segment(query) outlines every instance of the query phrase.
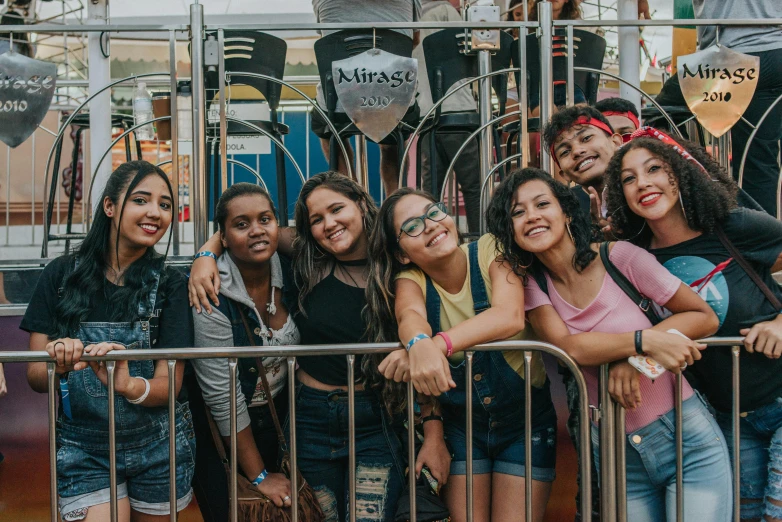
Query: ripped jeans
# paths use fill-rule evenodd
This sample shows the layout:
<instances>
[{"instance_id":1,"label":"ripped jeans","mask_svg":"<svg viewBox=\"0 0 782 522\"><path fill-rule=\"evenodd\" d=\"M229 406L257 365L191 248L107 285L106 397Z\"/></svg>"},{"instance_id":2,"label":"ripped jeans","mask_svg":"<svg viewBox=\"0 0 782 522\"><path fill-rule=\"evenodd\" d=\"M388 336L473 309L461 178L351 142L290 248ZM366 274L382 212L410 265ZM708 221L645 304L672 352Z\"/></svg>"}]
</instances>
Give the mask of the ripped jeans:
<instances>
[{"instance_id":1,"label":"ripped jeans","mask_svg":"<svg viewBox=\"0 0 782 522\"><path fill-rule=\"evenodd\" d=\"M298 384L296 406L297 464L303 476L313 488L326 516L326 522L348 521L349 478L348 455L348 393L341 391L326 392ZM400 442L391 429L389 420L374 392L355 391L356 499L356 522L393 521L404 480ZM289 419L284 430L289 433Z\"/></svg>"},{"instance_id":2,"label":"ripped jeans","mask_svg":"<svg viewBox=\"0 0 782 522\"><path fill-rule=\"evenodd\" d=\"M771 498L782 501L782 396L756 410L740 414L740 489L741 497L747 499L759 499L755 502L741 505L741 519L761 519L763 515L782 520L782 506L776 505L767 499ZM728 447L732 447L733 438L731 414L717 411L716 418L724 434Z\"/></svg>"}]
</instances>

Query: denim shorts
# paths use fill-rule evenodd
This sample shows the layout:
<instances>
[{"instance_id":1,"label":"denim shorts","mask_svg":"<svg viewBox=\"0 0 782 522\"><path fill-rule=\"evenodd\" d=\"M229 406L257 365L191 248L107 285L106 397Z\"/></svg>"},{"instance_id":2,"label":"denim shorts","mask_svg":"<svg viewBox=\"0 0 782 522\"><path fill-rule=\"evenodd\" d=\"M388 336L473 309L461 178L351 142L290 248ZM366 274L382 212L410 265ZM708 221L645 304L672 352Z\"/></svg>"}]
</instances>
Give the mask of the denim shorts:
<instances>
[{"instance_id":1,"label":"denim shorts","mask_svg":"<svg viewBox=\"0 0 782 522\"><path fill-rule=\"evenodd\" d=\"M473 413L473 474L487 474L493 472L522 477L526 476L524 424L523 418L504 417L500 420ZM532 480L552 483L555 478L556 454L556 417L533 427L532 436ZM446 415L444 426L445 436L453 453L450 471L451 475L466 475L467 446L466 435L466 426L463 414L455 420Z\"/></svg>"},{"instance_id":2,"label":"denim shorts","mask_svg":"<svg viewBox=\"0 0 782 522\"><path fill-rule=\"evenodd\" d=\"M159 416L154 423L117 433L116 467L117 471L117 498L129 497L131 509L151 515L169 515L169 433L167 416ZM108 433L85 429L60 422L57 431L57 464L59 508L64 520L82 520L86 515L89 507L109 502L110 496L110 477ZM176 449L177 512L183 509L190 503L192 495L191 483L194 469L196 444L191 415L188 406L177 404Z\"/></svg>"},{"instance_id":3,"label":"denim shorts","mask_svg":"<svg viewBox=\"0 0 782 522\"><path fill-rule=\"evenodd\" d=\"M773 470L782 470L782 396L774 401L755 410L740 414L740 491L742 499L762 499L758 501L741 505L741 519L760 519L765 515L774 518L782 518L782 508L763 498L782 500L782 474ZM728 447L732 447L733 438L731 414L717 411L715 415L727 441Z\"/></svg>"}]
</instances>

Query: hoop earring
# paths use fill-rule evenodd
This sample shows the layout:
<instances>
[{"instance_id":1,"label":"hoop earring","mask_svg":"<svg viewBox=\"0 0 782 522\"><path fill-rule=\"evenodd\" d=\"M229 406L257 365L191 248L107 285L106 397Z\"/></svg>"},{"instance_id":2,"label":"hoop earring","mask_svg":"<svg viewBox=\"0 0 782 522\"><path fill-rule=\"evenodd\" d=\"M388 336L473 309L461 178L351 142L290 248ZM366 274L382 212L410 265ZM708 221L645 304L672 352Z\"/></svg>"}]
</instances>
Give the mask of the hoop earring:
<instances>
[{"instance_id":1,"label":"hoop earring","mask_svg":"<svg viewBox=\"0 0 782 522\"><path fill-rule=\"evenodd\" d=\"M519 261L518 268L527 269L533 264L534 260L534 254L530 254L530 259L529 263L525 265L521 264L521 260L519 255Z\"/></svg>"},{"instance_id":2,"label":"hoop earring","mask_svg":"<svg viewBox=\"0 0 782 522\"><path fill-rule=\"evenodd\" d=\"M689 225L682 197L681 191L679 188L678 192L678 196L679 200L685 220L688 224Z\"/></svg>"},{"instance_id":3,"label":"hoop earring","mask_svg":"<svg viewBox=\"0 0 782 522\"><path fill-rule=\"evenodd\" d=\"M570 238L573 243L575 244L575 240L570 228L570 223L566 223L566 228Z\"/></svg>"}]
</instances>

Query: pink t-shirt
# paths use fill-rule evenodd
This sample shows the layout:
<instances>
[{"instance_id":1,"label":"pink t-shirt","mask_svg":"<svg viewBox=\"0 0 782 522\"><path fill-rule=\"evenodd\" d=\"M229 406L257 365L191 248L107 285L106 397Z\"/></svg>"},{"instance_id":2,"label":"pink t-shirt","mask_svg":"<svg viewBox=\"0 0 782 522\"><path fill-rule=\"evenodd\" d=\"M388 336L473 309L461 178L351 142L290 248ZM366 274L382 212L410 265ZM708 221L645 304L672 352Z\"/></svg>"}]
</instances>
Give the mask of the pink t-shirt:
<instances>
[{"instance_id":1,"label":"pink t-shirt","mask_svg":"<svg viewBox=\"0 0 782 522\"><path fill-rule=\"evenodd\" d=\"M525 310L531 310L544 305L552 305L565 323L572 334L587 332L623 333L650 328L651 323L635 302L628 297L610 276L606 274L601 289L593 301L584 309L579 309L565 301L557 292L547 272L546 275L549 295L543 292L532 278L528 278L525 290ZM646 251L627 242L617 242L610 253L610 259L615 265L644 296L663 306L670 300L679 288L681 281L656 261L655 257ZM673 408L675 379L672 373L666 372L654 381L640 374L641 405L633 411L628 411L626 415L626 428L629 433L647 425ZM596 405L598 401L598 367L584 367L583 371L587 382L590 404ZM683 385L683 399L689 398L694 393L685 379Z\"/></svg>"}]
</instances>

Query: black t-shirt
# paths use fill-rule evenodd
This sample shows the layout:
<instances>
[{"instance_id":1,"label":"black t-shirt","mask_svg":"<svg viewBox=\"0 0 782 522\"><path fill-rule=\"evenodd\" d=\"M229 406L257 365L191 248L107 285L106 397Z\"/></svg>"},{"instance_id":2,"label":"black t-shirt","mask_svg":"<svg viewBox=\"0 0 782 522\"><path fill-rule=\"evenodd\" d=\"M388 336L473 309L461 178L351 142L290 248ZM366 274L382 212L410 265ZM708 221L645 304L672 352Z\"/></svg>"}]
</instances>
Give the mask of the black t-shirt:
<instances>
[{"instance_id":1,"label":"black t-shirt","mask_svg":"<svg viewBox=\"0 0 782 522\"><path fill-rule=\"evenodd\" d=\"M166 276L159 288L155 308L159 313L159 331L157 343L152 348L178 348L194 346L193 331L193 322L188 299L186 280L183 274L172 268L166 268ZM45 334L51 337L56 334L55 323L55 311L59 300L58 291L63 285L65 276L73 269L74 261L73 256L63 256L53 260L44 268L20 326L21 330ZM92 306L86 321L91 322L110 322L112 316L113 296L120 288L105 280L105 291L91 296Z\"/></svg>"},{"instance_id":2,"label":"black t-shirt","mask_svg":"<svg viewBox=\"0 0 782 522\"><path fill-rule=\"evenodd\" d=\"M296 313L293 317L300 332L302 345L333 344L342 344L366 342L366 325L362 313L366 303L365 290L342 282L332 272L314 287L304 301L303 305L306 317L301 313ZM347 358L343 355L320 355L297 358L299 366L308 374L320 382L328 385L339 386L347 386ZM357 382L361 375L361 355L355 358L355 375Z\"/></svg>"},{"instance_id":3,"label":"black t-shirt","mask_svg":"<svg viewBox=\"0 0 782 522\"><path fill-rule=\"evenodd\" d=\"M731 257L714 233L697 237L670 247L650 250L661 264L687 284L691 285L698 280L696 288L718 316L721 324L716 336L739 336L741 329L748 328L757 323L774 319L780 311L774 309L762 292L734 259L720 270L720 265ZM782 291L769 272L782 251L782 224L766 213L740 208L731 212L723 227L725 234L773 292L782 300ZM741 411L750 411L773 401L782 394L782 359L772 360L761 354L751 354L742 348L740 359L741 385ZM694 385L704 392L715 408L722 411L731 411L731 355L728 347L710 347L703 351L703 358L688 370L688 376Z\"/></svg>"}]
</instances>

